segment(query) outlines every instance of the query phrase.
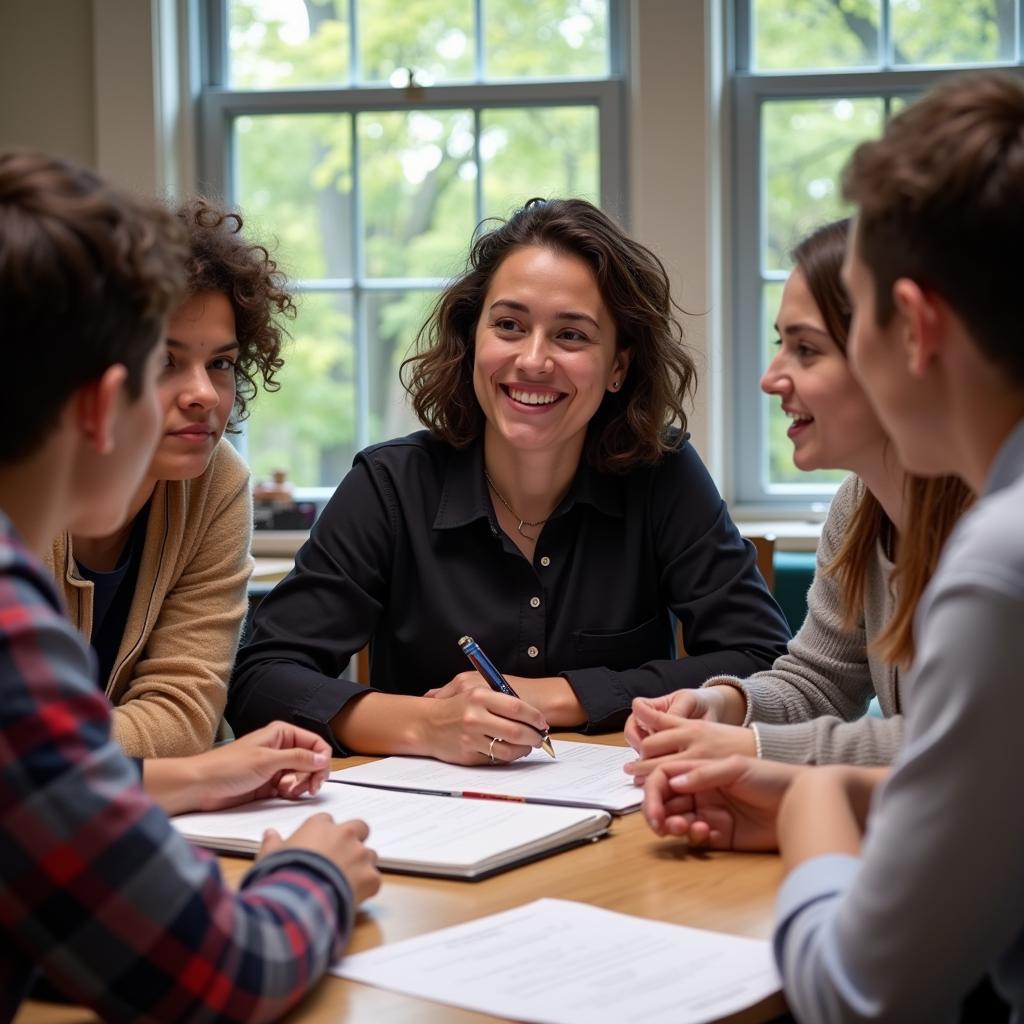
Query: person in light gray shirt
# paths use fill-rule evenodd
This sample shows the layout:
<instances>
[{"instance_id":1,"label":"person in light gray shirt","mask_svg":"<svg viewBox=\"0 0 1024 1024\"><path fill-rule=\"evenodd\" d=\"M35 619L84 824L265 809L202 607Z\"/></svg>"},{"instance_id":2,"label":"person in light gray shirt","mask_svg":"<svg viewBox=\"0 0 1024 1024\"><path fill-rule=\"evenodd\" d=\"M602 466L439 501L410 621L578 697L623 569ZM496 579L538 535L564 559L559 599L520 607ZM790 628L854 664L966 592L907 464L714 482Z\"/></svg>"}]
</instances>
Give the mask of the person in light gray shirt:
<instances>
[{"instance_id":1,"label":"person in light gray shirt","mask_svg":"<svg viewBox=\"0 0 1024 1024\"><path fill-rule=\"evenodd\" d=\"M890 121L881 139L858 147L846 172L845 195L860 207L843 274L856 310L850 340L851 364L875 406L902 463L917 474L958 473L980 496L956 528L916 612L916 659L904 685L905 740L892 770L846 766L803 767L739 758L658 766L648 780L643 811L655 831L721 847L764 849L778 844L789 872L780 893L774 945L788 1003L798 1020L808 1022L956 1022L966 993L986 974L1009 1007L1010 1020L1024 1021L1024 820L1015 791L1024 773L1024 680L1020 666L1024 619L1024 349L1020 336L1018 287L1020 242L1024 235L1024 88L1008 76L985 74L953 79Z\"/></svg>"},{"instance_id":2,"label":"person in light gray shirt","mask_svg":"<svg viewBox=\"0 0 1024 1024\"><path fill-rule=\"evenodd\" d=\"M785 285L776 321L778 351L762 378L761 389L781 400L782 410L794 421L789 430L795 465L805 471L840 468L854 472L838 489L822 532L805 623L770 669L745 678L716 674L700 690L684 689L660 698L635 698L625 737L640 755L625 770L641 782L660 760L681 755L705 757L736 753L798 763L891 764L902 739L900 674L913 655L912 614L951 530L973 495L956 477L921 478L905 472L896 460L891 443L846 358L852 309L840 277L850 225L845 219L818 228L793 250L794 269ZM877 696L883 717L865 716L870 701ZM929 529L907 529L926 517Z\"/></svg>"}]
</instances>

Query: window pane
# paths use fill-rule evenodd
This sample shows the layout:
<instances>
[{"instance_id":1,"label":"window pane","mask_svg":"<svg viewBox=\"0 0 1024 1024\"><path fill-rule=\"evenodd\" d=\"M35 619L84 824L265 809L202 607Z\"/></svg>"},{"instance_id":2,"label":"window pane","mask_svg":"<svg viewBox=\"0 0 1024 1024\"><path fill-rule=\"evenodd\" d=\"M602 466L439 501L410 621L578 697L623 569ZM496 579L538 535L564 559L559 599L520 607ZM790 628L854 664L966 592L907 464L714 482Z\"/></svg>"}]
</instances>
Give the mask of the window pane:
<instances>
[{"instance_id":1,"label":"window pane","mask_svg":"<svg viewBox=\"0 0 1024 1024\"><path fill-rule=\"evenodd\" d=\"M598 110L594 107L547 107L543 108L488 110L481 114L481 151L485 216L506 216L532 196L553 197L582 197L598 203L600 196L598 153Z\"/></svg>"},{"instance_id":2,"label":"window pane","mask_svg":"<svg viewBox=\"0 0 1024 1024\"><path fill-rule=\"evenodd\" d=\"M267 479L275 468L287 469L291 480L301 486L334 486L350 466L356 445L355 352L353 342L352 300L350 293L307 293L298 297L299 316L290 329L293 341L284 348L285 367L279 372L280 392L260 395L247 425L248 453L254 480Z\"/></svg>"},{"instance_id":3,"label":"window pane","mask_svg":"<svg viewBox=\"0 0 1024 1024\"><path fill-rule=\"evenodd\" d=\"M847 68L879 65L880 0L855 0L841 3L833 0L755 0L752 6L753 63L756 70L793 70Z\"/></svg>"},{"instance_id":4,"label":"window pane","mask_svg":"<svg viewBox=\"0 0 1024 1024\"><path fill-rule=\"evenodd\" d=\"M609 73L608 0L484 0L485 20L486 77L492 79L587 77L605 76Z\"/></svg>"},{"instance_id":5,"label":"window pane","mask_svg":"<svg viewBox=\"0 0 1024 1024\"><path fill-rule=\"evenodd\" d=\"M422 427L412 411L399 377L401 362L412 352L417 332L425 320L437 295L435 291L411 290L406 292L368 292L366 296L369 372L370 443L407 434Z\"/></svg>"},{"instance_id":6,"label":"window pane","mask_svg":"<svg viewBox=\"0 0 1024 1024\"><path fill-rule=\"evenodd\" d=\"M348 0L228 0L230 84L234 87L259 89L345 83L349 80L349 44Z\"/></svg>"},{"instance_id":7,"label":"window pane","mask_svg":"<svg viewBox=\"0 0 1024 1024\"><path fill-rule=\"evenodd\" d=\"M793 444L786 434L792 422L781 412L781 402L778 396L762 396L765 413L764 418L767 428L762 435L768 438L767 464L767 478L770 485L800 485L804 487L815 485L826 485L839 482L848 474L843 470L818 470L810 472L801 471L793 463ZM783 282L771 282L763 284L762 293L762 372L776 355L777 351L774 324L781 299Z\"/></svg>"},{"instance_id":8,"label":"window pane","mask_svg":"<svg viewBox=\"0 0 1024 1024\"><path fill-rule=\"evenodd\" d=\"M840 174L855 145L868 138L878 137L883 121L883 100L872 98L766 102L762 109L764 236L762 263L766 270L789 269L788 253L794 244L816 227L847 212L840 195Z\"/></svg>"},{"instance_id":9,"label":"window pane","mask_svg":"<svg viewBox=\"0 0 1024 1024\"><path fill-rule=\"evenodd\" d=\"M462 266L475 221L475 167L473 159L473 120L470 112L417 111L412 113L391 112L359 114L358 124L365 247L365 273L371 277L443 277Z\"/></svg>"},{"instance_id":10,"label":"window pane","mask_svg":"<svg viewBox=\"0 0 1024 1024\"><path fill-rule=\"evenodd\" d=\"M1016 25L1014 0L892 0L893 63L901 65L952 65L968 63L987 63L1013 60L1015 55Z\"/></svg>"},{"instance_id":11,"label":"window pane","mask_svg":"<svg viewBox=\"0 0 1024 1024\"><path fill-rule=\"evenodd\" d=\"M247 219L280 242L275 254L286 273L299 278L352 277L352 202L350 120L349 115L272 115L239 117L235 122L236 199Z\"/></svg>"},{"instance_id":12,"label":"window pane","mask_svg":"<svg viewBox=\"0 0 1024 1024\"><path fill-rule=\"evenodd\" d=\"M455 80L467 80L473 77L475 68L473 15L473 0L363 0L358 0L358 31L362 82L389 83L401 86L408 84L407 68L414 71L417 83L424 86Z\"/></svg>"}]
</instances>

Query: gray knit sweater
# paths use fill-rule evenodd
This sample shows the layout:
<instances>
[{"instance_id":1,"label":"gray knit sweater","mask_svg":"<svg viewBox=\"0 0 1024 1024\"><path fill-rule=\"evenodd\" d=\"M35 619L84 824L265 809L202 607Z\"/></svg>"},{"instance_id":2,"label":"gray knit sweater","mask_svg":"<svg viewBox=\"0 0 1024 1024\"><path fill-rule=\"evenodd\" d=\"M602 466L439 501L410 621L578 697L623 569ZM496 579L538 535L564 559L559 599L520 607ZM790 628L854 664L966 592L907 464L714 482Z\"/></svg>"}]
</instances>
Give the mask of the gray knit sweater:
<instances>
[{"instance_id":1,"label":"gray knit sweater","mask_svg":"<svg viewBox=\"0 0 1024 1024\"><path fill-rule=\"evenodd\" d=\"M880 546L866 574L863 612L859 626L851 632L843 629L838 584L821 570L829 563L842 542L865 487L852 475L837 489L818 547L816 572L808 594L808 614L800 630L788 645L788 653L778 658L771 669L744 679L725 676L712 677L704 685L733 685L743 690L747 698L746 725L754 725L762 758L798 763L888 764L895 758L902 736L898 673L869 650L870 644L882 632L894 608L889 586L892 565ZM864 716L869 702L877 694L884 719Z\"/></svg>"}]
</instances>

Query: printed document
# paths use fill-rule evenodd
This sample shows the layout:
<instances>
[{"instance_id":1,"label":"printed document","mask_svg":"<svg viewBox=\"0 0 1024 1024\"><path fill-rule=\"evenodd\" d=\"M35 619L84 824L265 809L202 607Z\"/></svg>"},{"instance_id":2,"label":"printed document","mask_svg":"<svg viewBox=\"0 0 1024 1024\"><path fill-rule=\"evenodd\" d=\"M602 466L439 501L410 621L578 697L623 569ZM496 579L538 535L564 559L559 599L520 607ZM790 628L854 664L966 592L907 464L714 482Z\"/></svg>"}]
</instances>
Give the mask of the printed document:
<instances>
[{"instance_id":1,"label":"printed document","mask_svg":"<svg viewBox=\"0 0 1024 1024\"><path fill-rule=\"evenodd\" d=\"M526 757L512 763L478 767L454 765L427 758L395 756L332 772L330 781L453 796L472 795L497 796L529 802L600 808L617 815L638 809L644 794L624 772L624 765L637 757L630 747L553 740L557 756L553 761L541 750L535 749Z\"/></svg>"},{"instance_id":2,"label":"printed document","mask_svg":"<svg viewBox=\"0 0 1024 1024\"><path fill-rule=\"evenodd\" d=\"M647 920L572 901L542 899L508 911L346 957L330 970L340 977L500 1017L539 1024L704 1024L756 1004L779 991L780 984L768 942Z\"/></svg>"}]
</instances>

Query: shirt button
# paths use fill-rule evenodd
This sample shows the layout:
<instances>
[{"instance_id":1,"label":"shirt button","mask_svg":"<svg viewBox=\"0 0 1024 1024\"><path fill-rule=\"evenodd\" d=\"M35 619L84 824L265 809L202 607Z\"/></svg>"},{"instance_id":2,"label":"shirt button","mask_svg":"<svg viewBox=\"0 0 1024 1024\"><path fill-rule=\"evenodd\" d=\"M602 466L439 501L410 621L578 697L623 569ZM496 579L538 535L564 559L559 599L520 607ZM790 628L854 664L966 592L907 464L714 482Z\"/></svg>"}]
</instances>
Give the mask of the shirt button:
<instances>
[{"instance_id":1,"label":"shirt button","mask_svg":"<svg viewBox=\"0 0 1024 1024\"><path fill-rule=\"evenodd\" d=\"M546 567L550 565L551 561L550 557L545 555L541 557L540 562L542 566Z\"/></svg>"},{"instance_id":2,"label":"shirt button","mask_svg":"<svg viewBox=\"0 0 1024 1024\"><path fill-rule=\"evenodd\" d=\"M541 603L541 598L535 596L530 599L529 603L532 608L538 608Z\"/></svg>"},{"instance_id":3,"label":"shirt button","mask_svg":"<svg viewBox=\"0 0 1024 1024\"><path fill-rule=\"evenodd\" d=\"M531 645L527 650L527 653L530 658L536 658L539 654L539 649L535 646Z\"/></svg>"}]
</instances>

